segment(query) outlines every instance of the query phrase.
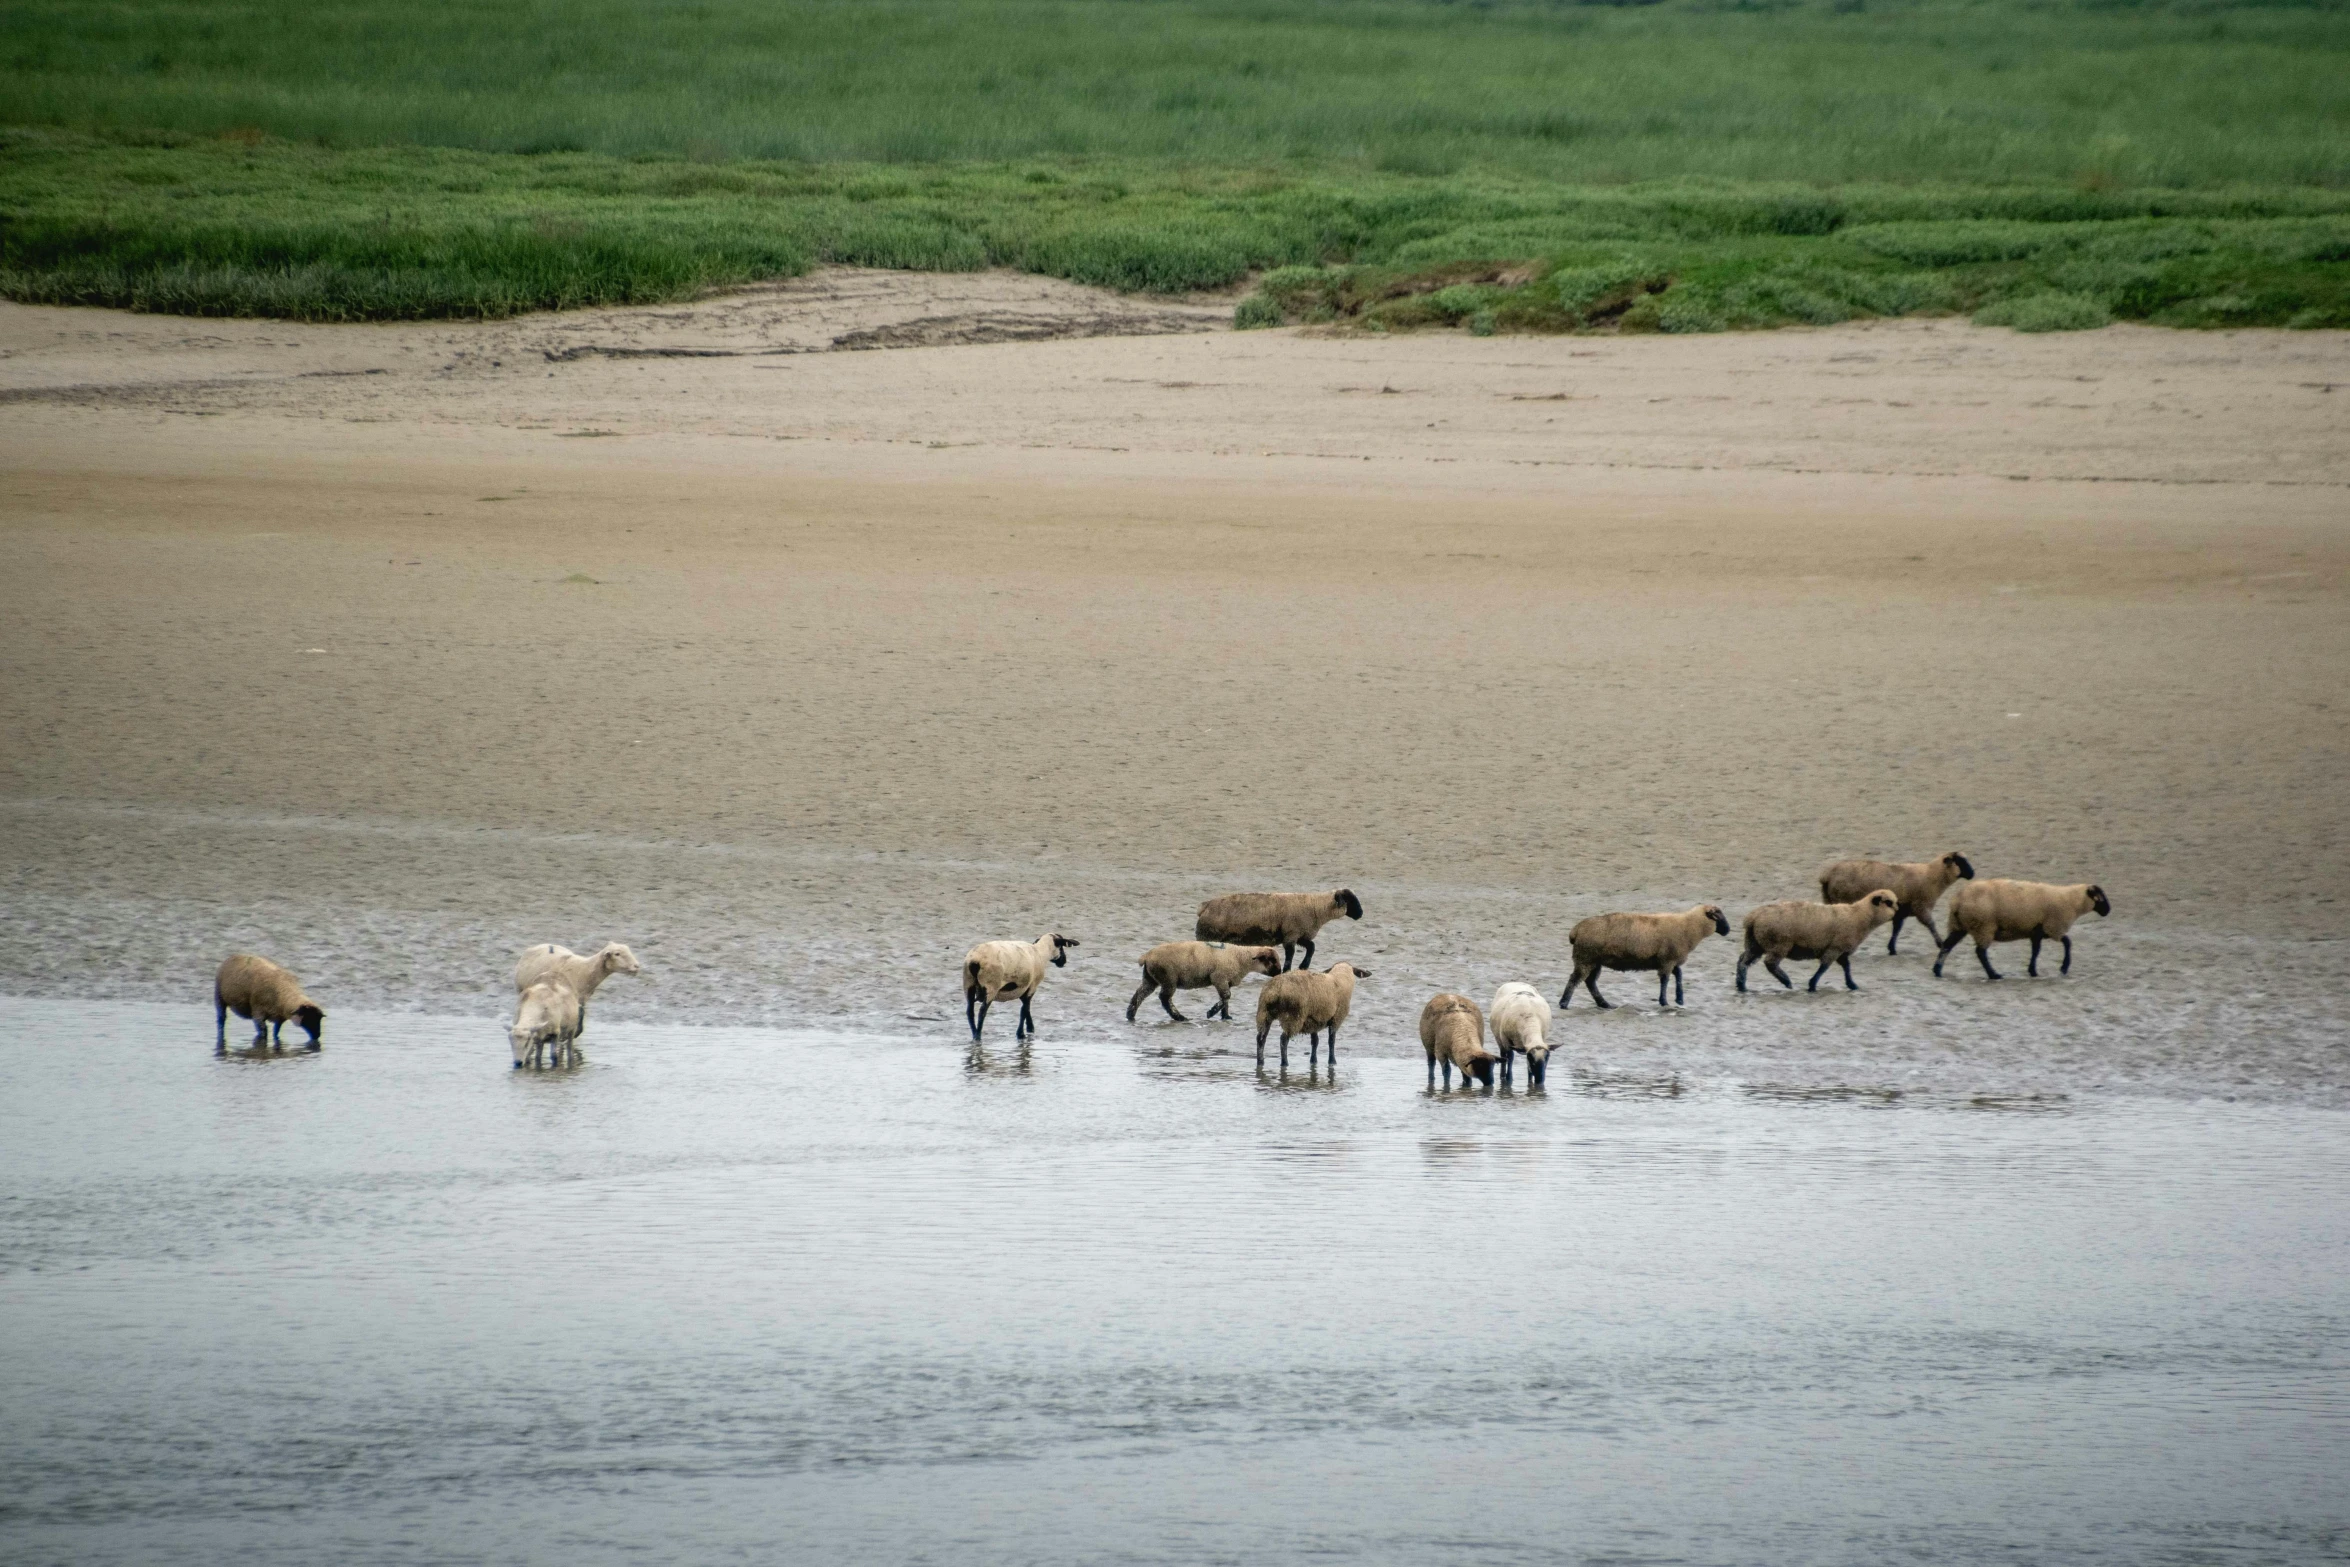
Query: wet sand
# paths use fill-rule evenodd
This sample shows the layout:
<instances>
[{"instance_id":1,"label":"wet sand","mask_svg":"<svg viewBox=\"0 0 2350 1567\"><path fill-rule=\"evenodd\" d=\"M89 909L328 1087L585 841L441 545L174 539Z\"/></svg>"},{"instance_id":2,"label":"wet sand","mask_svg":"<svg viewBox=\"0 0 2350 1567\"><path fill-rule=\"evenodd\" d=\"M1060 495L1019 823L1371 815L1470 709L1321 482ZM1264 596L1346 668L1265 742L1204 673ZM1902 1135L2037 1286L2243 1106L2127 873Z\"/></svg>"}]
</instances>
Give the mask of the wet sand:
<instances>
[{"instance_id":1,"label":"wet sand","mask_svg":"<svg viewBox=\"0 0 2350 1567\"><path fill-rule=\"evenodd\" d=\"M1217 311L1102 325L1132 304L1006 279L907 283L838 274L746 303L471 326L319 328L0 307L0 899L31 939L0 981L19 994L194 998L223 950L270 949L347 1005L495 1011L508 954L530 940L631 939L656 976L606 991L610 1018L959 1024L952 967L971 940L1060 928L1087 944L1041 1016L1059 1029L1114 1030L1141 947L1187 933L1199 897L1241 886L1354 886L1371 912L1322 953L1383 958L1396 980L1362 1003L1361 1049L1400 1052L1427 989L1564 980L1564 929L1586 912L1805 895L1825 858L1964 849L1987 874L2102 882L2117 913L2080 931L2079 997L1927 982L1919 956L1860 964L1923 1011L1813 1013L1735 1037L1726 942L1693 959L1686 1048L1952 1064L1963 1086L2128 1081L2332 1097L2350 1088L2343 1009L2350 628L2350 336L2114 330L2033 338L1932 321L1697 339L1332 338L1207 330ZM1179 334L984 342L990 313L1092 333L1185 327Z\"/></svg>"}]
</instances>

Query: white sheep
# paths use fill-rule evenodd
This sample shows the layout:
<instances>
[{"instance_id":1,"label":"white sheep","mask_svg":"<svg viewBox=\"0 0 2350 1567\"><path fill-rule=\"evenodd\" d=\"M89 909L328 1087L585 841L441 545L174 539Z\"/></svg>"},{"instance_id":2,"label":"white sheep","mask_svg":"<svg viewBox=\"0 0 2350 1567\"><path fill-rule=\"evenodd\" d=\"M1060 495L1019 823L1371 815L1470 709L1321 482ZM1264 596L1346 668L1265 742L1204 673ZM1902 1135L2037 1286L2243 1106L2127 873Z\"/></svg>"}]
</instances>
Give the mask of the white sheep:
<instances>
[{"instance_id":1,"label":"white sheep","mask_svg":"<svg viewBox=\"0 0 2350 1567\"><path fill-rule=\"evenodd\" d=\"M1944 892L1957 881L1974 879L1974 867L1964 855L1953 850L1929 862L1890 862L1868 859L1838 861L1823 868L1819 875L1822 901L1830 904L1857 902L1879 888L1893 892L1901 906L1893 921L1886 951L1894 955L1904 922L1913 918L1925 926L1938 947L1943 933L1934 926L1933 909Z\"/></svg>"},{"instance_id":2,"label":"white sheep","mask_svg":"<svg viewBox=\"0 0 2350 1567\"><path fill-rule=\"evenodd\" d=\"M1229 1021L1231 992L1248 973L1278 974L1282 968L1282 955L1275 947L1192 941L1163 943L1147 951L1140 960L1144 980L1131 997L1126 1017L1132 1023L1143 1000L1156 988L1167 1016L1176 1021L1188 1021L1171 1003L1174 991L1211 988L1217 992L1218 1002L1207 1010L1207 1018L1221 1014Z\"/></svg>"},{"instance_id":3,"label":"white sheep","mask_svg":"<svg viewBox=\"0 0 2350 1567\"><path fill-rule=\"evenodd\" d=\"M1472 1079L1491 1089L1497 1056L1485 1048L1484 1021L1474 1002L1459 993L1439 993L1424 1006L1418 1030L1427 1058L1428 1088L1435 1089L1441 1063L1444 1087L1449 1091L1454 1070L1459 1069L1464 1089Z\"/></svg>"},{"instance_id":4,"label":"white sheep","mask_svg":"<svg viewBox=\"0 0 2350 1567\"><path fill-rule=\"evenodd\" d=\"M225 960L216 972L215 989L216 1019L216 1054L225 1054L225 1018L232 1011L256 1024L253 1048L268 1043L273 1050L282 1048L282 1026L287 1021L295 1021L309 1033L311 1051L322 1049L323 1010L307 998L294 974L271 961L251 954L236 954Z\"/></svg>"},{"instance_id":5,"label":"white sheep","mask_svg":"<svg viewBox=\"0 0 2350 1567\"><path fill-rule=\"evenodd\" d=\"M1359 921L1363 907L1353 891L1341 888L1331 893L1247 893L1223 895L1208 901L1199 908L1194 933L1199 940L1278 945L1283 949L1283 969L1312 967L1317 933L1329 920L1342 915Z\"/></svg>"},{"instance_id":6,"label":"white sheep","mask_svg":"<svg viewBox=\"0 0 2350 1567\"><path fill-rule=\"evenodd\" d=\"M1545 1084L1547 1059L1551 1049L1546 1032L1552 1015L1550 1006L1532 985L1520 982L1503 983L1495 993L1487 1016L1500 1057L1501 1081L1506 1085L1511 1081L1513 1057L1521 1053L1526 1057L1529 1088Z\"/></svg>"},{"instance_id":7,"label":"white sheep","mask_svg":"<svg viewBox=\"0 0 2350 1567\"><path fill-rule=\"evenodd\" d=\"M575 1042L583 1024L583 1008L577 993L558 979L547 978L530 985L522 993L517 1015L509 1030L514 1067L539 1066L552 1046L554 1066L574 1064L585 1059Z\"/></svg>"},{"instance_id":8,"label":"white sheep","mask_svg":"<svg viewBox=\"0 0 2350 1567\"><path fill-rule=\"evenodd\" d=\"M2001 879L1971 882L1953 902L1948 933L1941 945L1933 971L1939 978L1947 955L1965 936L1974 937L1978 958L1989 980L2002 978L1989 961L1989 949L1995 942L2030 939L2032 951L2027 975L2037 978L2037 962L2044 939L2060 939L2065 951L2059 974L2069 974L2072 952L2071 926L2081 914L2093 911L2102 918L2111 914L2111 903L2101 887L2094 884L2056 885Z\"/></svg>"},{"instance_id":9,"label":"white sheep","mask_svg":"<svg viewBox=\"0 0 2350 1567\"><path fill-rule=\"evenodd\" d=\"M1899 909L1898 899L1890 892L1880 888L1854 903L1833 905L1801 901L1774 902L1750 911L1744 923L1744 949L1738 964L1736 989L1744 993L1748 968L1758 958L1790 990L1794 985L1782 966L1782 958L1817 959L1819 964L1807 988L1816 992L1818 979L1834 964L1841 965L1848 990L1858 990L1848 959L1873 930L1891 920Z\"/></svg>"},{"instance_id":10,"label":"white sheep","mask_svg":"<svg viewBox=\"0 0 2350 1567\"><path fill-rule=\"evenodd\" d=\"M1561 1007L1568 1006L1577 983L1583 984L1599 1008L1611 1007L1595 986L1599 970L1654 971L1659 975L1659 1006L1665 1005L1668 981L1677 1005L1684 996L1682 970L1687 956L1707 935L1729 935L1729 925L1719 905L1705 904L1680 913L1610 913L1579 920L1570 932L1574 972L1559 998Z\"/></svg>"},{"instance_id":11,"label":"white sheep","mask_svg":"<svg viewBox=\"0 0 2350 1567\"><path fill-rule=\"evenodd\" d=\"M1335 1066L1336 1044L1340 1027L1348 1020L1356 981L1372 976L1369 969L1341 961L1322 973L1303 969L1288 970L1268 980L1259 993L1256 1015L1256 1053L1259 1069L1263 1067L1265 1043L1270 1030L1277 1021L1281 1027L1280 1064L1286 1072L1288 1043L1298 1032L1309 1035L1309 1066L1316 1063L1322 1032L1328 1033L1331 1065Z\"/></svg>"},{"instance_id":12,"label":"white sheep","mask_svg":"<svg viewBox=\"0 0 2350 1567\"><path fill-rule=\"evenodd\" d=\"M628 946L609 942L592 954L582 955L556 944L541 944L528 948L520 955L513 979L518 997L539 981L552 979L567 986L579 1000L579 1030L584 1032L587 1002L606 977L614 973L641 975L643 970Z\"/></svg>"},{"instance_id":13,"label":"white sheep","mask_svg":"<svg viewBox=\"0 0 2350 1567\"><path fill-rule=\"evenodd\" d=\"M968 951L962 970L967 1020L974 1042L980 1040L986 1018L994 1002L1016 998L1022 1003L1015 1038L1032 1035L1035 1029L1031 1009L1032 998L1045 979L1047 965L1062 967L1068 962L1067 949L1079 946L1079 941L1050 932L1031 943L1003 939L981 943Z\"/></svg>"}]
</instances>

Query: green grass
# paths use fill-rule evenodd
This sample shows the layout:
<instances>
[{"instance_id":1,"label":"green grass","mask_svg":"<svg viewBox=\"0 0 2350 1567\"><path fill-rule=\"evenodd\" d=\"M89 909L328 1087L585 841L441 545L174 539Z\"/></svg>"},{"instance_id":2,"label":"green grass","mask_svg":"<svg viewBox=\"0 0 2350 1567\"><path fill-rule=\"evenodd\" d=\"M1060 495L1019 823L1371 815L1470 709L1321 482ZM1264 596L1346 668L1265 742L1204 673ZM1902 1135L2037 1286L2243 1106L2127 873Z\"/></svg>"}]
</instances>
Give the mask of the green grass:
<instances>
[{"instance_id":1,"label":"green grass","mask_svg":"<svg viewBox=\"0 0 2350 1567\"><path fill-rule=\"evenodd\" d=\"M1693 330L1954 310L2032 330L2140 319L2186 324L2350 325L2350 5L2050 0L1674 0L1634 7L1525 0L631 0L484 6L437 0L334 4L26 0L1 16L0 224L0 293L19 299L320 319L504 315L527 309L666 300L830 261L950 270L1000 264L1128 289L1186 291L1268 274L1240 323L1321 320L1372 330Z\"/></svg>"}]
</instances>

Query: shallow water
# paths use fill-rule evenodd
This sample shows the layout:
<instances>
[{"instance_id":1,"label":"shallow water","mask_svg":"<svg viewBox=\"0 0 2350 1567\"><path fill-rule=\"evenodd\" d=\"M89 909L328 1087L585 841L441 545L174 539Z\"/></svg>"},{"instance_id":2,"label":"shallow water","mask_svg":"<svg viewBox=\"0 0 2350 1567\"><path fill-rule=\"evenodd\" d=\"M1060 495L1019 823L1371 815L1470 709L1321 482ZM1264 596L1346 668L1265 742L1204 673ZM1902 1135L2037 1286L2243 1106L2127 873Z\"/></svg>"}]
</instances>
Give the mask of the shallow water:
<instances>
[{"instance_id":1,"label":"shallow water","mask_svg":"<svg viewBox=\"0 0 2350 1567\"><path fill-rule=\"evenodd\" d=\"M2350 1120L2332 1107L2125 1094L1918 1090L1788 1068L1741 1078L1587 1057L1538 1095L1424 1094L1417 1060L1365 1049L1327 1073L1257 1076L1235 1029L1167 1029L971 1052L930 1026L911 1037L595 1022L583 1070L513 1074L495 1021L337 1011L323 1055L213 1059L208 1008L0 999L0 1555L23 1562L731 1559L1116 1561L2179 1562L2341 1560L2350 1535Z\"/></svg>"}]
</instances>

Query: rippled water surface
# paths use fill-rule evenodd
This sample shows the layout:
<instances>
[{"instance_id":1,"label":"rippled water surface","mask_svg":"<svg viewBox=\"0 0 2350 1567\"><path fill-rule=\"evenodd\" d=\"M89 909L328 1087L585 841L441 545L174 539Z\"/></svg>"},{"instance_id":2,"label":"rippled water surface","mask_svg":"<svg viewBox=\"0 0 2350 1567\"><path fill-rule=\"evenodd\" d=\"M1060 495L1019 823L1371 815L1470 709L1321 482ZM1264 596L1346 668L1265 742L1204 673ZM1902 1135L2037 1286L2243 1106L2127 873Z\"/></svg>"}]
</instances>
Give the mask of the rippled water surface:
<instances>
[{"instance_id":1,"label":"rippled water surface","mask_svg":"<svg viewBox=\"0 0 2350 1567\"><path fill-rule=\"evenodd\" d=\"M1258 1076L1234 1028L1161 1029L970 1052L930 1023L903 1037L596 1022L580 1071L512 1074L495 1021L336 1011L323 1055L213 1059L208 1008L0 999L0 1554L13 1562L512 1560L1950 1562L2300 1562L2350 1553L2350 1118L2325 1105L2085 1092L1910 1089L1803 1068L1739 1077L1648 1066L1629 1044L1556 1070L1548 1094L1429 1096L1393 1044L1343 1056L1335 1075Z\"/></svg>"}]
</instances>

